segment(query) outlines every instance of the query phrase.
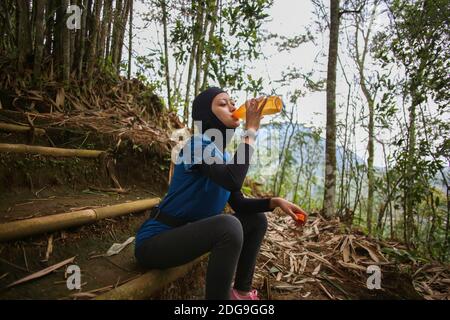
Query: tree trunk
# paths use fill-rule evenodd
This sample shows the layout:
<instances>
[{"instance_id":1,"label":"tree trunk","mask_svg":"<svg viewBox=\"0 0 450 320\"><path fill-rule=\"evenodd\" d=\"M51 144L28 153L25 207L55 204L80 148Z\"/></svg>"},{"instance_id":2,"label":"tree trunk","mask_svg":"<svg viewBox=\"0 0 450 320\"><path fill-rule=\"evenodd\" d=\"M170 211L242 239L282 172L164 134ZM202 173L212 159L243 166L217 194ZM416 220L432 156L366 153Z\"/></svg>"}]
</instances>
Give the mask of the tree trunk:
<instances>
[{"instance_id":1,"label":"tree trunk","mask_svg":"<svg viewBox=\"0 0 450 320\"><path fill-rule=\"evenodd\" d=\"M31 36L29 26L30 28L29 9L29 4L28 0L17 0L18 10L18 57L17 64L19 73L23 73L25 64L27 58L30 53L31 47Z\"/></svg>"},{"instance_id":2,"label":"tree trunk","mask_svg":"<svg viewBox=\"0 0 450 320\"><path fill-rule=\"evenodd\" d=\"M87 59L87 74L89 79L92 79L93 74L97 59L97 43L99 35L99 30L100 16L102 4L102 0L95 0L94 5L93 12L91 16L91 31L89 37L89 43Z\"/></svg>"},{"instance_id":3,"label":"tree trunk","mask_svg":"<svg viewBox=\"0 0 450 320\"><path fill-rule=\"evenodd\" d=\"M304 162L303 155L303 147L304 143L300 144L300 163L297 174L295 186L294 191L293 203L297 204L298 196L298 188L300 180L301 173L303 172L303 166Z\"/></svg>"},{"instance_id":4,"label":"tree trunk","mask_svg":"<svg viewBox=\"0 0 450 320\"><path fill-rule=\"evenodd\" d=\"M208 39L208 47L206 51L205 61L203 71L203 79L202 83L201 90L205 90L208 84L208 76L209 72L208 71L211 58L211 44L214 37L215 28L217 23L218 17L218 11L220 4L220 0L215 1L211 0L212 7L211 12L213 12L212 19L210 26L209 34Z\"/></svg>"},{"instance_id":5,"label":"tree trunk","mask_svg":"<svg viewBox=\"0 0 450 320\"><path fill-rule=\"evenodd\" d=\"M357 17L356 26L355 43L357 68L359 72L359 81L361 89L367 101L369 112L369 118L368 131L369 135L368 140L368 158L367 163L368 169L367 176L368 174L367 221L367 227L369 235L372 233L372 221L373 217L374 195L375 182L374 169L374 143L375 135L374 118L375 108L374 97L371 93L366 83L367 81L365 74L365 63L367 55L372 28L375 18L378 2L375 2L371 11L371 16L369 25L366 34L364 34L364 30L361 30L364 42L364 47L361 57L359 51L358 40L360 29L359 19Z\"/></svg>"},{"instance_id":6,"label":"tree trunk","mask_svg":"<svg viewBox=\"0 0 450 320\"><path fill-rule=\"evenodd\" d=\"M49 0L47 1L46 14L46 41L45 46L47 56L52 54L53 45L54 27L55 20L54 17L54 0Z\"/></svg>"},{"instance_id":7,"label":"tree trunk","mask_svg":"<svg viewBox=\"0 0 450 320\"><path fill-rule=\"evenodd\" d=\"M107 24L106 38L105 55L105 59L108 60L111 55L111 50L112 34L112 30L113 14L112 1L111 4L111 8L109 8L109 12Z\"/></svg>"},{"instance_id":8,"label":"tree trunk","mask_svg":"<svg viewBox=\"0 0 450 320\"><path fill-rule=\"evenodd\" d=\"M132 0L130 2L130 11L129 16L130 14L129 25L129 43L128 54L129 52L128 59L128 77L129 81L131 79L132 55L133 34L133 5L134 1Z\"/></svg>"},{"instance_id":9,"label":"tree trunk","mask_svg":"<svg viewBox=\"0 0 450 320\"><path fill-rule=\"evenodd\" d=\"M30 0L31 2L31 8L30 10L30 6L28 10L30 12L31 10L30 28L30 40L31 48L30 52L34 52L35 37L36 33L35 31L36 25L36 19L37 9L36 11L37 5L37 0ZM28 4L30 5L30 1Z\"/></svg>"},{"instance_id":10,"label":"tree trunk","mask_svg":"<svg viewBox=\"0 0 450 320\"><path fill-rule=\"evenodd\" d=\"M82 10L81 25L81 30L78 31L78 36L77 40L78 52L76 56L76 64L78 79L82 79L83 75L85 59L84 60L86 49L87 29L87 17L88 11L87 9L88 1L84 0L84 9ZM83 2L83 0L79 0L80 6Z\"/></svg>"},{"instance_id":11,"label":"tree trunk","mask_svg":"<svg viewBox=\"0 0 450 320\"><path fill-rule=\"evenodd\" d=\"M446 259L449 253L450 237L449 238L450 232L449 233L450 227L450 189L448 183L447 185L446 195L447 201L447 215L446 219L445 236L445 242L444 249L442 257L443 261L444 260Z\"/></svg>"},{"instance_id":12,"label":"tree trunk","mask_svg":"<svg viewBox=\"0 0 450 320\"><path fill-rule=\"evenodd\" d=\"M287 155L290 150L290 146L292 139L292 138L295 134L297 126L297 123L294 123L292 132L289 137L286 148L284 148L285 152L284 160L283 163L281 171L280 178L276 195L279 196L280 196L281 192L281 189L284 181L286 168L287 167L288 157Z\"/></svg>"},{"instance_id":13,"label":"tree trunk","mask_svg":"<svg viewBox=\"0 0 450 320\"><path fill-rule=\"evenodd\" d=\"M65 0L55 0L55 7L56 15L54 33L54 42L53 59L56 71L57 71L57 78L60 80L65 78L64 69L65 71L64 58L64 47L63 40L65 33L65 20L64 18L66 14L66 8L64 8Z\"/></svg>"},{"instance_id":14,"label":"tree trunk","mask_svg":"<svg viewBox=\"0 0 450 320\"><path fill-rule=\"evenodd\" d=\"M171 91L170 84L169 55L168 46L167 25L167 20L166 0L161 0L162 12L163 31L164 45L164 63L165 73L167 92L167 96L168 108L170 111L172 106L171 103Z\"/></svg>"},{"instance_id":15,"label":"tree trunk","mask_svg":"<svg viewBox=\"0 0 450 320\"><path fill-rule=\"evenodd\" d=\"M34 57L33 76L34 80L38 82L41 77L41 65L43 56L44 46L44 20L45 0L36 0L36 6L35 10L36 14L36 24L35 31L36 29L35 42L35 52Z\"/></svg>"},{"instance_id":16,"label":"tree trunk","mask_svg":"<svg viewBox=\"0 0 450 320\"><path fill-rule=\"evenodd\" d=\"M69 31L70 35L70 72L72 77L72 73L76 73L77 67L76 69L76 64L75 59L78 53L77 54L76 47L78 34L80 33L80 30L75 29ZM77 5L77 0L71 0L71 5Z\"/></svg>"},{"instance_id":17,"label":"tree trunk","mask_svg":"<svg viewBox=\"0 0 450 320\"><path fill-rule=\"evenodd\" d=\"M14 50L14 36L15 38L14 27L15 20L11 13L12 12L16 12L15 8L12 5L12 3L3 1L4 2L0 2L0 32L4 36L0 40L0 54L1 54ZM11 10L11 6L13 9L15 10Z\"/></svg>"},{"instance_id":18,"label":"tree trunk","mask_svg":"<svg viewBox=\"0 0 450 320\"><path fill-rule=\"evenodd\" d=\"M378 141L381 145L382 146L386 173L385 175L386 183L386 192L388 196L390 194L391 186L391 182L389 170L389 163L387 160L385 145L382 141ZM377 228L377 232L381 232L382 235L384 227L383 225L382 227L382 222L383 218L385 215L386 210L389 205L391 201L385 203L380 209L380 211L378 215Z\"/></svg>"},{"instance_id":19,"label":"tree trunk","mask_svg":"<svg viewBox=\"0 0 450 320\"><path fill-rule=\"evenodd\" d=\"M112 16L112 4L113 0L105 0L103 9L103 13L99 41L97 50L98 54L98 56L100 59L104 58L106 50L106 44L105 44L107 35L109 38L109 28Z\"/></svg>"},{"instance_id":20,"label":"tree trunk","mask_svg":"<svg viewBox=\"0 0 450 320\"><path fill-rule=\"evenodd\" d=\"M414 222L413 217L414 202L413 195L414 183L416 179L415 174L414 166L416 151L416 110L417 104L414 98L412 104L409 109L408 141L407 158L405 177L405 208L404 219L405 217L405 229L404 235L408 248L412 239Z\"/></svg>"},{"instance_id":21,"label":"tree trunk","mask_svg":"<svg viewBox=\"0 0 450 320\"><path fill-rule=\"evenodd\" d=\"M195 84L194 95L196 96L199 94L200 90L200 84L202 68L203 56L205 38L205 34L208 27L209 21L207 13L206 10L208 9L202 6L202 22L200 27L201 29L199 36L198 46L196 54L197 54L196 61L196 73Z\"/></svg>"},{"instance_id":22,"label":"tree trunk","mask_svg":"<svg viewBox=\"0 0 450 320\"><path fill-rule=\"evenodd\" d=\"M327 113L326 136L326 148L325 171L324 204L323 203L325 217L330 218L335 216L336 181L336 71L338 50L340 14L339 9L339 0L330 0L330 37L327 74Z\"/></svg>"},{"instance_id":23,"label":"tree trunk","mask_svg":"<svg viewBox=\"0 0 450 320\"><path fill-rule=\"evenodd\" d=\"M198 33L199 26L201 22L201 9L198 9L199 3L193 2L192 3L193 12L197 13L193 16L193 38L192 42L190 58L189 57L188 75L186 88L186 92L184 110L184 121L187 126L189 117L189 110L190 94L192 78L193 73L193 69L195 61L197 45ZM190 127L193 129L193 126Z\"/></svg>"},{"instance_id":24,"label":"tree trunk","mask_svg":"<svg viewBox=\"0 0 450 320\"><path fill-rule=\"evenodd\" d=\"M113 28L111 44L111 50L112 62L113 66L117 67L119 59L118 55L118 48L117 50L119 40L120 40L121 17L121 13L123 8L123 0L116 0L116 3L114 15Z\"/></svg>"},{"instance_id":25,"label":"tree trunk","mask_svg":"<svg viewBox=\"0 0 450 320\"><path fill-rule=\"evenodd\" d=\"M344 189L344 178L348 179L348 175L346 178L346 172L348 172L346 164L347 164L347 157L346 159L348 144L348 128L349 108L351 100L352 84L348 79L346 75L345 70L341 62L340 64L345 80L348 86L347 100L346 107L344 129L345 127L344 136L344 140L342 148L343 148L342 155L341 176L339 190L339 215L341 215L347 207L346 194L347 196L348 189ZM350 159L351 162L354 159Z\"/></svg>"},{"instance_id":26,"label":"tree trunk","mask_svg":"<svg viewBox=\"0 0 450 320\"><path fill-rule=\"evenodd\" d=\"M70 3L69 0L63 0L61 9L62 13L61 30L62 41L63 67L63 80L65 84L69 84L70 74L70 37L70 31L68 27L67 29L66 22L66 12L68 7Z\"/></svg>"},{"instance_id":27,"label":"tree trunk","mask_svg":"<svg viewBox=\"0 0 450 320\"><path fill-rule=\"evenodd\" d=\"M373 215L374 193L375 182L374 171L374 104L373 100L368 100L369 112L369 128L368 126L369 132L368 147L368 158L367 162L368 168L368 194L367 217L367 226L369 236L372 232L372 219Z\"/></svg>"},{"instance_id":28,"label":"tree trunk","mask_svg":"<svg viewBox=\"0 0 450 320\"><path fill-rule=\"evenodd\" d=\"M132 0L126 0L125 4L124 5L124 9L125 11L121 18L121 26L119 38L119 42L117 44L117 51L118 53L117 58L118 56L117 72L119 75L120 71L120 65L122 61L122 51L126 29L126 25L128 20L128 16L130 9L130 4Z\"/></svg>"},{"instance_id":29,"label":"tree trunk","mask_svg":"<svg viewBox=\"0 0 450 320\"><path fill-rule=\"evenodd\" d=\"M285 152L284 152L286 145L288 137L289 129L290 131L291 126L293 126L293 115L294 109L292 109L290 115L289 119L289 123L286 129L284 136L282 145L282 149L280 151L279 156L277 169L275 170L273 186L272 187L273 193L276 194L278 178L278 168L281 164L282 163Z\"/></svg>"}]
</instances>

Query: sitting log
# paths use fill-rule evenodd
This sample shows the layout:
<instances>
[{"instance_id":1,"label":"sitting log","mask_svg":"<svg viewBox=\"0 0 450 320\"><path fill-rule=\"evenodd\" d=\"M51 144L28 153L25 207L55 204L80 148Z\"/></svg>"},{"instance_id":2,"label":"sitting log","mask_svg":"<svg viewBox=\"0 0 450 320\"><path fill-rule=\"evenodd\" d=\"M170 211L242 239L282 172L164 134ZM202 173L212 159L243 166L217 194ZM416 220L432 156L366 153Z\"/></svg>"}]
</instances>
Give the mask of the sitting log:
<instances>
[{"instance_id":1,"label":"sitting log","mask_svg":"<svg viewBox=\"0 0 450 320\"><path fill-rule=\"evenodd\" d=\"M95 222L102 219L114 217L150 209L160 202L160 198L151 198L137 201L93 209L89 209L39 217L0 224L0 242L13 240L33 235L65 229L67 228Z\"/></svg>"},{"instance_id":2,"label":"sitting log","mask_svg":"<svg viewBox=\"0 0 450 320\"><path fill-rule=\"evenodd\" d=\"M183 276L204 258L208 257L209 253L204 255L184 265L166 269L154 269L135 279L105 293L96 297L95 300L141 300L150 298L154 294L165 286Z\"/></svg>"}]
</instances>

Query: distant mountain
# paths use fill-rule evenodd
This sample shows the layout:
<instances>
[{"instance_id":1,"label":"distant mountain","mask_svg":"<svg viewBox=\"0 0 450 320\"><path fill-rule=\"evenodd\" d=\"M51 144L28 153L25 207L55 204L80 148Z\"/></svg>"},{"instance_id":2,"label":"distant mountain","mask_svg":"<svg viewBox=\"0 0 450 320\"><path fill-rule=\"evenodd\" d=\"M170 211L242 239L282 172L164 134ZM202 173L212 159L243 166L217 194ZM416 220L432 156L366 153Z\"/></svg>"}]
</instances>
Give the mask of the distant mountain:
<instances>
[{"instance_id":1,"label":"distant mountain","mask_svg":"<svg viewBox=\"0 0 450 320\"><path fill-rule=\"evenodd\" d=\"M273 123L265 125L260 128L257 143L257 152L264 154L269 147L271 151L269 159L262 163L255 163L250 168L249 175L264 172L268 175L273 175L278 166L280 153L283 146L283 139L288 130L288 139L293 129L287 122L282 123ZM300 165L301 154L304 161L313 161L317 164L313 170L313 174L319 181L323 181L324 177L325 159L325 149L326 143L325 138L319 137L316 143L312 137L314 133L313 129L299 124L296 129L295 135L303 136L303 141L302 148L299 148L299 143L292 140L290 146L296 166ZM339 173L342 167L344 150L343 146L338 144L336 152L337 169ZM354 163L366 167L367 164L365 160L357 154L351 151L347 151L346 157L351 156ZM442 180L442 176L439 172L433 182L434 186L446 193L446 187ZM375 167L375 172L381 175L385 173L385 167ZM444 173L450 182L450 167L445 167ZM312 155L310 148L317 143L316 151ZM267 142L272 138L274 137L272 146ZM238 131L236 137L241 133Z\"/></svg>"},{"instance_id":2,"label":"distant mountain","mask_svg":"<svg viewBox=\"0 0 450 320\"><path fill-rule=\"evenodd\" d=\"M290 149L293 153L293 157L296 164L299 166L302 152L304 161L314 158L314 162L319 162L313 174L322 179L324 176L325 152L326 140L320 136L316 143L313 138L314 130L303 125L297 125L294 135L303 136L302 148L299 148L299 143L295 141L293 136L290 145ZM278 123L274 124L270 124L260 127L259 134L256 147L266 149L270 147L277 157L280 155L283 145L285 133L288 132L287 140L292 132L294 126L289 126L289 123ZM336 157L338 170L342 167L344 150L343 146L337 146ZM365 161L358 155L348 150L346 157L350 154L353 159L353 162L359 165L365 165ZM316 145L317 143L315 155L307 154L315 143ZM253 171L258 170L258 164L252 167ZM279 161L274 161L274 170ZM272 144L267 143L272 139ZM379 170L384 170L380 168Z\"/></svg>"}]
</instances>

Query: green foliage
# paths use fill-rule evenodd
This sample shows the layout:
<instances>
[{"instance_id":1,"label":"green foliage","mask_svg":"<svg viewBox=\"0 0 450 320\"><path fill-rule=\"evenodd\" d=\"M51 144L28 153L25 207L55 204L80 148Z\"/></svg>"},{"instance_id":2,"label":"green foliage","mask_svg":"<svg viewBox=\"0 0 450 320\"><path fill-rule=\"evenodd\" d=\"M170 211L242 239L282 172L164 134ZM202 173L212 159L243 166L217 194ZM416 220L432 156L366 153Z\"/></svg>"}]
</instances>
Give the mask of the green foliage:
<instances>
[{"instance_id":1,"label":"green foliage","mask_svg":"<svg viewBox=\"0 0 450 320\"><path fill-rule=\"evenodd\" d=\"M403 237L405 242L418 251L433 257L445 257L449 246L445 220L449 210L440 205L442 196L436 196L432 184L441 174L448 185L449 179L445 177L444 170L450 158L450 154L448 146L449 128L447 121L442 117L450 102L450 85L448 81L448 71L450 67L450 52L449 23L450 4L448 0L429 1L425 0L412 1L400 0L387 1L389 11L390 27L378 32L372 47L372 53L384 70L389 70L389 73L379 74L377 80L383 95L376 107L376 120L382 127L387 129L394 125L400 125L396 116L398 109L398 95L402 96L403 103L407 105L406 127L393 137L392 144L394 151L390 160L393 166L382 179L377 180L377 191L385 197L386 204L392 206L391 213L401 217L395 226ZM393 196L387 199L388 190L392 190Z\"/></svg>"},{"instance_id":2,"label":"green foliage","mask_svg":"<svg viewBox=\"0 0 450 320\"><path fill-rule=\"evenodd\" d=\"M314 36L312 34L310 30L307 30L306 34L297 35L291 38L283 36L278 36L281 41L277 41L276 44L277 47L280 52L285 51L289 51L293 49L297 49L299 46L303 44L314 40Z\"/></svg>"}]
</instances>

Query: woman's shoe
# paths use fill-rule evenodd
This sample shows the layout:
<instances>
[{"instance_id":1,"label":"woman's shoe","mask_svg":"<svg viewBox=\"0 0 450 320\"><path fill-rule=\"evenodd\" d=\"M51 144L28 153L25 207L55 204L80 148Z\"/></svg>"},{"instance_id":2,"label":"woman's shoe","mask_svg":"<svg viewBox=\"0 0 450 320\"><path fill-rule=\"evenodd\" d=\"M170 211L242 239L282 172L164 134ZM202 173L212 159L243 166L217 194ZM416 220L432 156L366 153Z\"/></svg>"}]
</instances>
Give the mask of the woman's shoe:
<instances>
[{"instance_id":1,"label":"woman's shoe","mask_svg":"<svg viewBox=\"0 0 450 320\"><path fill-rule=\"evenodd\" d=\"M256 289L249 292L248 295L243 295L239 294L234 288L231 291L230 296L231 300L260 300L258 296L258 293Z\"/></svg>"}]
</instances>

